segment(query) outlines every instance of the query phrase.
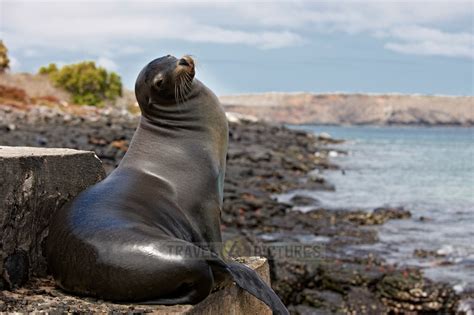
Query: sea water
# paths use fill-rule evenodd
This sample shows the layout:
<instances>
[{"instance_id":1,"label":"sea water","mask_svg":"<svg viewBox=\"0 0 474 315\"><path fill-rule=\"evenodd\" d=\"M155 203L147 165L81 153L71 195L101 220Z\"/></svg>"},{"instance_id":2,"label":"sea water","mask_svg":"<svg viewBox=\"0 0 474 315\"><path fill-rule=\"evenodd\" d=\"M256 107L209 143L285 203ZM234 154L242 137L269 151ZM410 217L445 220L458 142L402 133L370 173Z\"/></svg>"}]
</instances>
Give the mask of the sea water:
<instances>
[{"instance_id":1,"label":"sea water","mask_svg":"<svg viewBox=\"0 0 474 315\"><path fill-rule=\"evenodd\" d=\"M323 172L325 177L336 186L336 192L308 192L314 197L318 199L323 207L352 209L356 208L369 210L383 206L403 207L411 211L413 218L406 220L393 220L379 227L380 243L365 247L378 251L390 262L400 265L415 265L423 267L426 275L436 280L449 281L458 290L474 287L474 128L450 127L381 127L365 126L349 127L304 125L289 127L310 131L315 133L328 132L332 137L348 140L343 144L333 146L335 150L330 156L332 161L341 166L341 170ZM425 259L417 258L414 254L415 249L433 251L437 254ZM338 154L336 150L346 150L348 155Z\"/></svg>"}]
</instances>

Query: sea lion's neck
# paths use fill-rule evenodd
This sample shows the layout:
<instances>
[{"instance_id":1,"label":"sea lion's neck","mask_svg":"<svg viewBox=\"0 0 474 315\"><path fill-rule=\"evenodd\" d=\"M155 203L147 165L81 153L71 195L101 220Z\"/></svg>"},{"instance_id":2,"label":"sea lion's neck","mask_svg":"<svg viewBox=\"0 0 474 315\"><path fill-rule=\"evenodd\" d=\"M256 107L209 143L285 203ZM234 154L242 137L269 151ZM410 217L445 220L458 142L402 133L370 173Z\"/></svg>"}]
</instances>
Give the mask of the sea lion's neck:
<instances>
[{"instance_id":1,"label":"sea lion's neck","mask_svg":"<svg viewBox=\"0 0 474 315\"><path fill-rule=\"evenodd\" d=\"M147 172L156 173L155 166L164 165L156 162L167 160L174 155L178 157L184 153L179 152L184 144L182 140L180 141L177 139L186 139L189 132L186 132L187 128L183 128L183 126L179 126L177 122L173 122L173 125L169 122L157 124L146 119L143 115L132 139L129 147L119 166L120 167L126 167L139 168Z\"/></svg>"},{"instance_id":2,"label":"sea lion's neck","mask_svg":"<svg viewBox=\"0 0 474 315\"><path fill-rule=\"evenodd\" d=\"M206 100L207 94L212 93L200 81L194 80L192 84L192 88L190 92L178 101L171 99L150 99L142 113L141 125L145 128L152 129L194 129L199 126L202 126L205 121L219 105Z\"/></svg>"},{"instance_id":3,"label":"sea lion's neck","mask_svg":"<svg viewBox=\"0 0 474 315\"><path fill-rule=\"evenodd\" d=\"M223 166L225 162L225 154L227 147L227 120L216 96L200 83L199 90L190 96L185 102L171 106L162 104L152 104L151 111L142 115L139 125L134 135L127 153L120 164L121 167L142 165L139 167L153 172L157 159L164 160L172 159L188 153L185 151L198 144L201 148L206 148L214 155L213 159L220 160Z\"/></svg>"}]
</instances>

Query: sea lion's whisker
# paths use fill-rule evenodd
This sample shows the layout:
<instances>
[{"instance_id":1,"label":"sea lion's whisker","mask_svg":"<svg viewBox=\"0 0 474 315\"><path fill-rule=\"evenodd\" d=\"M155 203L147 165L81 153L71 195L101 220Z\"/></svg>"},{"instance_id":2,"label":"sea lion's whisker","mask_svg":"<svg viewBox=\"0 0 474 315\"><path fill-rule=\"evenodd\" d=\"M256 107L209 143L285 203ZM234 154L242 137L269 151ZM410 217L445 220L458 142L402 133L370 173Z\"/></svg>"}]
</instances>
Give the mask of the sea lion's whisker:
<instances>
[{"instance_id":1,"label":"sea lion's whisker","mask_svg":"<svg viewBox=\"0 0 474 315\"><path fill-rule=\"evenodd\" d=\"M182 103L184 103L183 92L183 78L181 75L179 83L179 92L180 98Z\"/></svg>"},{"instance_id":2,"label":"sea lion's whisker","mask_svg":"<svg viewBox=\"0 0 474 315\"><path fill-rule=\"evenodd\" d=\"M187 73L185 73L186 81L185 79L185 84L189 91L190 89L191 91L191 80L192 80L190 75Z\"/></svg>"},{"instance_id":3,"label":"sea lion's whisker","mask_svg":"<svg viewBox=\"0 0 474 315\"><path fill-rule=\"evenodd\" d=\"M181 96L181 83L179 80L177 83L177 96L178 100L177 103L178 105L181 101L182 103Z\"/></svg>"},{"instance_id":4,"label":"sea lion's whisker","mask_svg":"<svg viewBox=\"0 0 474 315\"><path fill-rule=\"evenodd\" d=\"M191 87L189 83L189 78L186 72L185 77L183 77L183 87L185 94L184 96L188 96L186 95L190 92L191 88Z\"/></svg>"},{"instance_id":5,"label":"sea lion's whisker","mask_svg":"<svg viewBox=\"0 0 474 315\"><path fill-rule=\"evenodd\" d=\"M192 78L191 74L187 71L183 69L184 70L177 70L176 72L175 81L176 79L175 86L175 97L176 103L182 103L186 102L187 96L192 89Z\"/></svg>"},{"instance_id":6,"label":"sea lion's whisker","mask_svg":"<svg viewBox=\"0 0 474 315\"><path fill-rule=\"evenodd\" d=\"M175 102L178 103L177 89L178 85L176 83L174 89L175 98Z\"/></svg>"},{"instance_id":7,"label":"sea lion's whisker","mask_svg":"<svg viewBox=\"0 0 474 315\"><path fill-rule=\"evenodd\" d=\"M191 89L191 88L187 80L186 82L185 80L184 85L184 86L188 93Z\"/></svg>"},{"instance_id":8,"label":"sea lion's whisker","mask_svg":"<svg viewBox=\"0 0 474 315\"><path fill-rule=\"evenodd\" d=\"M180 85L180 90L181 98L183 103L185 102L186 98L187 91L186 90L186 79L184 75L181 76ZM185 74L185 72L182 73Z\"/></svg>"},{"instance_id":9,"label":"sea lion's whisker","mask_svg":"<svg viewBox=\"0 0 474 315\"><path fill-rule=\"evenodd\" d=\"M183 84L184 82L184 80L181 80L180 91L182 102L183 104L185 101L185 88Z\"/></svg>"}]
</instances>

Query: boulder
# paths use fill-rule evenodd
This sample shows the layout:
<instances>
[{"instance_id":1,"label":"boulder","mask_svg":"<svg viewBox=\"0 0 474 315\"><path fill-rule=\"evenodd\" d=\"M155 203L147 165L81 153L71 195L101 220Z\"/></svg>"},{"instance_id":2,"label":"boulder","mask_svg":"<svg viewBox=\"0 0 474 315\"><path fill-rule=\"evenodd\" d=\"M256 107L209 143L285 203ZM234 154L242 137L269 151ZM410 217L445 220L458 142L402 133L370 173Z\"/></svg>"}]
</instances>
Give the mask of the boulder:
<instances>
[{"instance_id":1,"label":"boulder","mask_svg":"<svg viewBox=\"0 0 474 315\"><path fill-rule=\"evenodd\" d=\"M304 195L299 194L295 194L290 200L295 206L310 206L319 204L319 201L316 199L312 197Z\"/></svg>"},{"instance_id":2,"label":"boulder","mask_svg":"<svg viewBox=\"0 0 474 315\"><path fill-rule=\"evenodd\" d=\"M11 289L22 285L32 276L42 276L46 274L47 266L43 253L44 241L48 233L48 227L50 219L54 213L83 190L101 180L106 176L101 162L93 152L68 149L53 149L29 147L14 147L0 146L0 289Z\"/></svg>"}]
</instances>

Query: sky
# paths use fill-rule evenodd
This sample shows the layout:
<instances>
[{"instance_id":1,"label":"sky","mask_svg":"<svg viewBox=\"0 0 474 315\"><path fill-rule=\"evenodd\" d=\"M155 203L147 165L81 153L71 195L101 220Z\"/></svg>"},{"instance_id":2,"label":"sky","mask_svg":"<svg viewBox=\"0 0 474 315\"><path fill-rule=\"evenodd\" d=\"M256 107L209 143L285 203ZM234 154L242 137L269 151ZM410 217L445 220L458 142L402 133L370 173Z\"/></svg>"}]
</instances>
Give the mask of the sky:
<instances>
[{"instance_id":1,"label":"sky","mask_svg":"<svg viewBox=\"0 0 474 315\"><path fill-rule=\"evenodd\" d=\"M126 87L133 88L137 73L152 59L169 54L179 57L185 54L195 56L197 63L197 77L219 95L276 91L287 92L327 92L410 93L456 95L474 95L474 1L288 1L111 1L38 1L0 0L0 37L8 47L12 72L36 72L40 66L53 62L62 65L85 60L94 60L100 65L121 75Z\"/></svg>"}]
</instances>

